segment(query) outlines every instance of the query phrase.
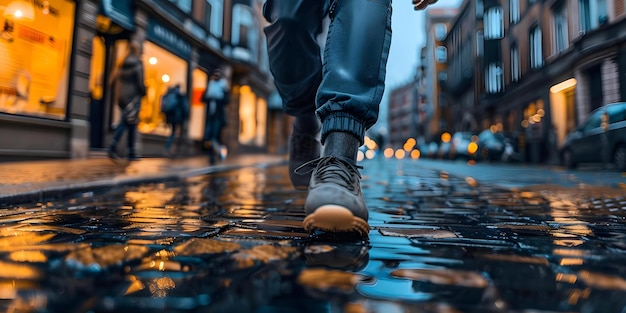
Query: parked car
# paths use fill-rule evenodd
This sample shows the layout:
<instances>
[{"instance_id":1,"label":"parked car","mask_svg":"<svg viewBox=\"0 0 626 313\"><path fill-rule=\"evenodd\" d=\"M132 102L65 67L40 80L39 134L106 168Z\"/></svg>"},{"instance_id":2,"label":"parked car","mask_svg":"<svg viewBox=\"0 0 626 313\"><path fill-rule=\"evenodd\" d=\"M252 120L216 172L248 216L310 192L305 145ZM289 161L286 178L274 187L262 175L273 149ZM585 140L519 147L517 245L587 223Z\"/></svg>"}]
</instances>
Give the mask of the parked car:
<instances>
[{"instance_id":1,"label":"parked car","mask_svg":"<svg viewBox=\"0 0 626 313\"><path fill-rule=\"evenodd\" d=\"M439 145L438 143L433 141L429 143L426 152L427 150L427 157L433 159L437 157L438 149L439 149Z\"/></svg>"},{"instance_id":2,"label":"parked car","mask_svg":"<svg viewBox=\"0 0 626 313\"><path fill-rule=\"evenodd\" d=\"M466 131L455 132L452 137L450 151L450 158L455 160L460 159L471 160L476 159L478 146L477 145L477 137L475 133Z\"/></svg>"},{"instance_id":3,"label":"parked car","mask_svg":"<svg viewBox=\"0 0 626 313\"><path fill-rule=\"evenodd\" d=\"M441 142L438 147L437 158L440 159L446 159L444 160L450 159L450 155L451 141L447 141L449 142Z\"/></svg>"},{"instance_id":4,"label":"parked car","mask_svg":"<svg viewBox=\"0 0 626 313\"><path fill-rule=\"evenodd\" d=\"M494 132L489 129L487 129L478 134L478 159L482 160L493 161L498 161L502 159L503 154L505 150L505 144L506 138L502 132Z\"/></svg>"},{"instance_id":5,"label":"parked car","mask_svg":"<svg viewBox=\"0 0 626 313\"><path fill-rule=\"evenodd\" d=\"M622 102L603 106L593 111L586 120L571 132L567 136L563 145L559 152L562 164L570 168L574 168L580 163L599 163L612 162L619 170L626 170L626 103Z\"/></svg>"}]
</instances>

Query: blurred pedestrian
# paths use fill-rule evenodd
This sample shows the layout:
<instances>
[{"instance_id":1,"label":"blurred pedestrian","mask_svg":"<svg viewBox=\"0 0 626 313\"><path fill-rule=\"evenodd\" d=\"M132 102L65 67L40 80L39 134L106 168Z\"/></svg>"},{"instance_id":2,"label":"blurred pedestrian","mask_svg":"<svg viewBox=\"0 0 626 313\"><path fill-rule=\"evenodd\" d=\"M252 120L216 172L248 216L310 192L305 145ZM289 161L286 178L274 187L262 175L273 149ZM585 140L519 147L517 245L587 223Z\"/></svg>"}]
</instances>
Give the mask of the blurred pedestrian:
<instances>
[{"instance_id":1,"label":"blurred pedestrian","mask_svg":"<svg viewBox=\"0 0 626 313\"><path fill-rule=\"evenodd\" d=\"M222 140L221 135L222 129L227 125L226 112L225 106L230 102L229 91L229 84L219 68L214 70L207 83L207 87L202 96L202 101L205 105L205 132L203 140L204 146L209 152L209 160L211 164L215 163L216 157L222 157L221 146Z\"/></svg>"},{"instance_id":2,"label":"blurred pedestrian","mask_svg":"<svg viewBox=\"0 0 626 313\"><path fill-rule=\"evenodd\" d=\"M114 136L109 146L108 153L109 157L115 159L119 158L117 151L117 145L124 132L128 131L127 142L127 158L130 160L139 160L135 148L135 139L141 102L141 98L146 95L146 88L144 84L144 69L141 57L141 45L137 42L133 41L129 44L127 55L119 65L113 69L111 77L111 82L114 86L117 104L121 111L121 118L115 130Z\"/></svg>"},{"instance_id":3,"label":"blurred pedestrian","mask_svg":"<svg viewBox=\"0 0 626 313\"><path fill-rule=\"evenodd\" d=\"M391 41L391 0L366 1L360 0L266 0L263 9L263 15L270 24L265 29L270 67L276 87L282 98L285 112L295 118L289 141L289 171L291 182L296 189L309 190L304 207L306 215L304 226L310 233L355 233L366 238L369 231L368 212L361 190L357 159L358 148L364 143L365 132L376 123L383 94L387 60ZM323 30L323 21L327 16L330 21L324 45L323 62L317 37ZM419 10L436 1L430 0L413 0L414 9Z\"/></svg>"},{"instance_id":4,"label":"blurred pedestrian","mask_svg":"<svg viewBox=\"0 0 626 313\"><path fill-rule=\"evenodd\" d=\"M180 84L176 84L168 89L161 99L161 111L164 113L166 120L170 127L171 131L170 135L166 141L164 154L166 157L170 157L178 155L181 153L181 147L185 139L185 126L190 114L189 102L186 95L181 90ZM173 154L171 150L172 144L176 138L176 148Z\"/></svg>"}]
</instances>

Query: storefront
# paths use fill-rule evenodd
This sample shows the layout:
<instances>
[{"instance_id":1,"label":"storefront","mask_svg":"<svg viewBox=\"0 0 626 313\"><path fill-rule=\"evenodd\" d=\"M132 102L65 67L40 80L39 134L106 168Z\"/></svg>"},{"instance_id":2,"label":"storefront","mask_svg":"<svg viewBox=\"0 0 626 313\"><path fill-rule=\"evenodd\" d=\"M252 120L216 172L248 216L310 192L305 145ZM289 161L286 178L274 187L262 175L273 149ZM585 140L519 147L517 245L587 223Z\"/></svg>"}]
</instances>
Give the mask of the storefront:
<instances>
[{"instance_id":1,"label":"storefront","mask_svg":"<svg viewBox=\"0 0 626 313\"><path fill-rule=\"evenodd\" d=\"M0 85L0 112L12 114L41 117L57 120L65 120L68 112L68 85L70 69L75 11L75 2L65 0L34 1L22 1L0 0L0 9L2 9L2 31L0 35Z\"/></svg>"},{"instance_id":2,"label":"storefront","mask_svg":"<svg viewBox=\"0 0 626 313\"><path fill-rule=\"evenodd\" d=\"M83 46L73 40L78 22L77 17L89 19L89 13L82 17L77 11L79 7L74 1L65 0L33 1L11 0L0 0L0 135L0 160L79 157L87 151L84 147L87 141L81 139L79 133L85 123L81 113L74 114L77 108L72 106L80 93L87 93L81 89L82 77L76 77L75 71L89 71L74 64L73 52Z\"/></svg>"},{"instance_id":3,"label":"storefront","mask_svg":"<svg viewBox=\"0 0 626 313\"><path fill-rule=\"evenodd\" d=\"M133 31L136 29L134 22L134 9L132 0L106 0L100 1L96 18L97 32L94 36L91 43L91 54L89 82L89 109L90 135L89 140L91 149L101 149L106 147L105 135L110 129L110 124L105 122L110 120L112 110L107 110L106 100L107 93L111 99L111 86L104 83L109 80L110 71L114 66L115 52L120 49L115 47L119 42L126 47Z\"/></svg>"},{"instance_id":4,"label":"storefront","mask_svg":"<svg viewBox=\"0 0 626 313\"><path fill-rule=\"evenodd\" d=\"M145 32L145 38L142 45L143 50L142 57L144 68L144 80L146 87L146 96L142 98L141 108L139 116L137 147L143 156L158 156L163 151L165 140L171 131L160 108L160 100L169 87L179 85L183 93L187 95L189 88L189 64L192 48L190 43L185 40L173 30L154 18L149 18ZM115 43L116 63L124 57L128 44L128 40L121 40ZM120 116L119 109L114 105L110 105L111 111L110 130L114 129L119 121Z\"/></svg>"}]
</instances>

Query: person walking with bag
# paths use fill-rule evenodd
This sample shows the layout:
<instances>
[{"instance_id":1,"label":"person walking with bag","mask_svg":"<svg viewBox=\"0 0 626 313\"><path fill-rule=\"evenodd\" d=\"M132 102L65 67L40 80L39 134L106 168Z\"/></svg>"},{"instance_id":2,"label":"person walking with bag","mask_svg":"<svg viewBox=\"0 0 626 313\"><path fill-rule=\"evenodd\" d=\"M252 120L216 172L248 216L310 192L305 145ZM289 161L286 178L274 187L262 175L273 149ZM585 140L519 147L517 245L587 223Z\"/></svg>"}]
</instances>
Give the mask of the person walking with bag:
<instances>
[{"instance_id":1,"label":"person walking with bag","mask_svg":"<svg viewBox=\"0 0 626 313\"><path fill-rule=\"evenodd\" d=\"M171 147L176 137L176 133L178 135L175 153L172 155L178 155L180 152L182 144L185 138L185 124L189 117L190 112L189 103L185 94L181 92L180 84L176 84L175 86L168 88L168 89L161 99L161 110L165 115L166 121L170 126L171 132L166 142L164 154L167 158L172 156Z\"/></svg>"},{"instance_id":2,"label":"person walking with bag","mask_svg":"<svg viewBox=\"0 0 626 313\"><path fill-rule=\"evenodd\" d=\"M144 84L144 69L141 57L141 47L138 42L132 41L128 47L128 53L121 64L113 70L111 78L114 88L117 104L121 111L121 118L117 126L108 150L108 156L113 159L118 159L117 144L126 130L128 134L127 139L127 158L130 160L139 160L135 148L135 140L139 118L139 114L141 103L141 99L146 93L146 88Z\"/></svg>"},{"instance_id":3,"label":"person walking with bag","mask_svg":"<svg viewBox=\"0 0 626 313\"><path fill-rule=\"evenodd\" d=\"M226 111L225 107L229 102L229 87L226 79L222 74L220 69L215 69L212 74L207 84L207 86L201 100L205 105L205 132L203 140L205 146L209 151L209 158L210 164L214 164L216 156L220 156L221 135L222 129L227 125L226 116Z\"/></svg>"},{"instance_id":4,"label":"person walking with bag","mask_svg":"<svg viewBox=\"0 0 626 313\"><path fill-rule=\"evenodd\" d=\"M270 24L265 29L270 67L276 87L283 100L284 111L295 118L288 145L290 178L295 189L308 190L304 206L306 217L303 222L305 229L311 234L326 233L343 235L356 234L361 237L367 237L369 232L368 211L362 195L357 160L358 147L364 143L365 132L376 123L385 85L386 67L391 41L391 21L392 11L391 0L366 1L362 0L266 0L263 7L263 15ZM316 38L323 31L322 22L327 16L330 20L322 61L321 49ZM413 0L414 9L419 10L436 1L430 0Z\"/></svg>"}]
</instances>

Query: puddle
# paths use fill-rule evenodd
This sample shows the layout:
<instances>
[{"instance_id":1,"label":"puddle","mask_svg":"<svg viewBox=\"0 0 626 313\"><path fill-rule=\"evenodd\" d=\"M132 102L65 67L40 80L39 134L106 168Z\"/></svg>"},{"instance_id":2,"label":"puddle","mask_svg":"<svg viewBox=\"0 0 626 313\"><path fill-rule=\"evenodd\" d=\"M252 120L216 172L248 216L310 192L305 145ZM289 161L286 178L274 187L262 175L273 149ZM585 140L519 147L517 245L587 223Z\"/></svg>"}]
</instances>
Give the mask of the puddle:
<instances>
[{"instance_id":1,"label":"puddle","mask_svg":"<svg viewBox=\"0 0 626 313\"><path fill-rule=\"evenodd\" d=\"M371 230L368 242L328 242L312 240L302 228L304 193L292 190L285 167L249 168L194 177L182 182L157 183L80 193L65 199L0 208L0 311L15 312L295 312L544 312L621 311L626 305L626 200L622 190L544 186L512 190L491 187L470 177L455 177L451 173L406 166L392 174L380 176L377 164L368 164L363 171L363 189L370 211Z\"/></svg>"}]
</instances>

